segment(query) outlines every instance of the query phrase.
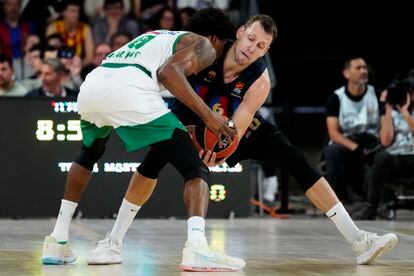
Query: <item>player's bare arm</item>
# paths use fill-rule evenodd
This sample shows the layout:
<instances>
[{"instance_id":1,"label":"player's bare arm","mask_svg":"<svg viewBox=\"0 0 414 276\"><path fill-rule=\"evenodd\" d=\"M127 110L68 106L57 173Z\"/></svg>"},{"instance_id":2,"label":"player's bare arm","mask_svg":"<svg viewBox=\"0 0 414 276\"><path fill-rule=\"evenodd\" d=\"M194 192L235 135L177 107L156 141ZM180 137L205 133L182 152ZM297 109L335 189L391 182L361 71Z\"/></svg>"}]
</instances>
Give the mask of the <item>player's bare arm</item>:
<instances>
[{"instance_id":1,"label":"player's bare arm","mask_svg":"<svg viewBox=\"0 0 414 276\"><path fill-rule=\"evenodd\" d=\"M251 124L253 117L257 111L264 103L269 93L270 89L270 81L267 68L263 73L253 84L246 93L241 103L234 113L232 118L235 125L237 131L238 137L242 137L250 124Z\"/></svg>"},{"instance_id":2,"label":"player's bare arm","mask_svg":"<svg viewBox=\"0 0 414 276\"><path fill-rule=\"evenodd\" d=\"M218 136L222 134L226 136L228 140L233 140L234 131L228 127L226 121L213 112L193 90L186 77L193 74L196 74L211 65L215 61L217 54L215 50L207 38L193 34L189 34L182 37L177 46L177 52L158 70L157 75L159 81L173 94L183 103L198 115L199 115L209 128Z\"/></svg>"}]
</instances>

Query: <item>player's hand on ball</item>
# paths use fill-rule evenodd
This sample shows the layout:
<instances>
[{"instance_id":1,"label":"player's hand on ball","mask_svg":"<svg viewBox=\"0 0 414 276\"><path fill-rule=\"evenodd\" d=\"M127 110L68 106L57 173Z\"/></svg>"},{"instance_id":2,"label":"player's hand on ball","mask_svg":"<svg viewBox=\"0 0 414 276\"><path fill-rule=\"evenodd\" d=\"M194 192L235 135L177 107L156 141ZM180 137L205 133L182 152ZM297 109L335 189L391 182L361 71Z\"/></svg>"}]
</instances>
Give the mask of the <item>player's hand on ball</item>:
<instances>
[{"instance_id":1,"label":"player's hand on ball","mask_svg":"<svg viewBox=\"0 0 414 276\"><path fill-rule=\"evenodd\" d=\"M216 160L216 153L211 151L212 150L208 150L205 152L204 150L200 150L199 152L199 156L205 164L209 167L213 167L218 165L222 165L225 162L226 158L223 158L219 160Z\"/></svg>"}]
</instances>

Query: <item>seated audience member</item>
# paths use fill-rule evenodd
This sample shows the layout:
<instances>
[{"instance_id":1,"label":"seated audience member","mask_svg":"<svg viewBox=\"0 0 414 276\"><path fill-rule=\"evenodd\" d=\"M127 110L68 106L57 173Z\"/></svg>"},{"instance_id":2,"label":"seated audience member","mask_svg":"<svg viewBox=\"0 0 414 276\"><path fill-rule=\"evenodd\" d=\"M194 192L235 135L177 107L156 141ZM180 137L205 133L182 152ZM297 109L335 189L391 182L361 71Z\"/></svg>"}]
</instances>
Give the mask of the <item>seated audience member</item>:
<instances>
[{"instance_id":1,"label":"seated audience member","mask_svg":"<svg viewBox=\"0 0 414 276\"><path fill-rule=\"evenodd\" d=\"M124 33L120 32L122 33L116 33L112 36L110 41L111 51L114 51L120 48L129 42L132 38L128 33Z\"/></svg>"},{"instance_id":2,"label":"seated audience member","mask_svg":"<svg viewBox=\"0 0 414 276\"><path fill-rule=\"evenodd\" d=\"M385 100L385 107L382 111L380 133L380 143L387 148L376 156L371 171L367 191L367 202L352 214L353 219L372 220L376 218L379 204L384 195L384 188L387 182L395 178L414 177L414 142L413 138L414 128L414 87L407 81L403 81L395 84L384 91L381 100Z\"/></svg>"},{"instance_id":3,"label":"seated audience member","mask_svg":"<svg viewBox=\"0 0 414 276\"><path fill-rule=\"evenodd\" d=\"M355 192L362 196L363 194L364 170L364 164L369 163L378 145L378 138L377 140L380 114L378 100L373 86L368 84L368 72L367 65L363 58L355 57L348 60L344 63L343 75L347 81L347 84L339 88L330 95L327 102L326 121L330 141L324 152L326 160L327 178L340 199L346 202L352 202L352 198L349 197L347 188L352 183Z\"/></svg>"},{"instance_id":4,"label":"seated audience member","mask_svg":"<svg viewBox=\"0 0 414 276\"><path fill-rule=\"evenodd\" d=\"M20 84L16 83L13 78L14 74L14 71L12 61L10 57L0 54L0 96L23 96L27 93L27 89Z\"/></svg>"},{"instance_id":5,"label":"seated audience member","mask_svg":"<svg viewBox=\"0 0 414 276\"><path fill-rule=\"evenodd\" d=\"M32 98L42 98L57 97L61 98L70 97L76 98L77 95L76 92L68 88L64 87L63 80L67 71L63 63L58 59L46 59L41 67L41 79L42 85L38 88L27 93L25 97Z\"/></svg>"},{"instance_id":6,"label":"seated audience member","mask_svg":"<svg viewBox=\"0 0 414 276\"><path fill-rule=\"evenodd\" d=\"M81 60L78 56L75 55L75 51L72 47L62 46L58 51L57 56L64 65L67 71L64 77L62 82L64 86L74 91L78 92L81 85L83 81L80 75L82 69L82 65Z\"/></svg>"},{"instance_id":7,"label":"seated audience member","mask_svg":"<svg viewBox=\"0 0 414 276\"><path fill-rule=\"evenodd\" d=\"M122 0L104 0L104 6L105 16L100 18L95 21L93 28L93 36L95 44L106 43L110 43L110 39L112 35L118 32L124 32L129 33L133 38L139 34L139 27L136 21L129 19L126 15L124 11L124 5Z\"/></svg>"},{"instance_id":8,"label":"seated audience member","mask_svg":"<svg viewBox=\"0 0 414 276\"><path fill-rule=\"evenodd\" d=\"M64 46L64 41L61 35L57 33L52 33L46 37L46 46L51 47L58 49Z\"/></svg>"},{"instance_id":9,"label":"seated audience member","mask_svg":"<svg viewBox=\"0 0 414 276\"><path fill-rule=\"evenodd\" d=\"M105 43L101 43L103 44L98 44L95 48L94 56L92 61L93 62L83 67L81 73L81 78L84 80L87 74L91 72L92 70L101 65L101 63L111 51L111 47L107 44Z\"/></svg>"},{"instance_id":10,"label":"seated audience member","mask_svg":"<svg viewBox=\"0 0 414 276\"><path fill-rule=\"evenodd\" d=\"M21 0L3 0L3 6L4 18L0 18L0 53L1 53L11 58L13 63L13 67L17 73L15 77L20 80L22 77L23 68L22 70L22 61L24 56L24 52L23 45L25 45L27 39L31 33L35 33L35 29L34 25L26 21L22 20L20 16L21 4Z\"/></svg>"},{"instance_id":11,"label":"seated audience member","mask_svg":"<svg viewBox=\"0 0 414 276\"><path fill-rule=\"evenodd\" d=\"M83 5L84 11L85 13L88 18L93 21L97 19L105 16L104 5L104 0L87 0L89 1L84 1L84 7ZM123 5L123 9L126 14L129 14L131 11L131 0L122 0Z\"/></svg>"},{"instance_id":12,"label":"seated audience member","mask_svg":"<svg viewBox=\"0 0 414 276\"><path fill-rule=\"evenodd\" d=\"M40 70L43 63L42 58L43 60L43 49L41 45L39 44L35 44L29 51L25 56L27 66L31 66L29 71L33 73L31 74L27 74L27 75L21 82L22 85L29 91L33 90L41 85L40 76Z\"/></svg>"},{"instance_id":13,"label":"seated audience member","mask_svg":"<svg viewBox=\"0 0 414 276\"><path fill-rule=\"evenodd\" d=\"M82 59L83 64L88 64L91 60L93 55L93 51L94 45L91 30L88 24L81 22L80 19L81 6L80 1L72 0L64 0L63 3L63 9L62 14L63 18L52 22L47 28L46 35L57 33L62 37L65 45L71 47L75 48L75 54Z\"/></svg>"}]
</instances>

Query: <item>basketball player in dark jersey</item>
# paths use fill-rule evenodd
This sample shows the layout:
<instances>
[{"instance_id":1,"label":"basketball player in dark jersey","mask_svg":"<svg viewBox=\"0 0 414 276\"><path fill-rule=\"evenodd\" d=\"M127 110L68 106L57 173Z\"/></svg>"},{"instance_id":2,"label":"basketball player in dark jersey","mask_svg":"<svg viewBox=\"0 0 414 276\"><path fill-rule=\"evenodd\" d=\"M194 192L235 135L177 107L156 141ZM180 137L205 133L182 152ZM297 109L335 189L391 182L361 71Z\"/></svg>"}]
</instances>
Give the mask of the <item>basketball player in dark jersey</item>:
<instances>
[{"instance_id":1,"label":"basketball player in dark jersey","mask_svg":"<svg viewBox=\"0 0 414 276\"><path fill-rule=\"evenodd\" d=\"M217 60L213 65L196 75L190 77L189 82L201 98L215 111L232 118L239 136L239 145L237 149L226 161L228 165L232 166L245 159L254 159L283 169L295 178L313 204L330 218L341 233L352 247L358 264L370 264L396 245L398 241L396 235L391 233L381 236L361 230L356 226L328 183L310 164L300 149L292 145L280 130L274 125L259 116L255 116L256 112L264 102L269 92L270 82L266 67L262 57L267 51L276 35L276 26L270 17L263 15L258 15L253 17L237 31L237 39L234 43L226 45L223 57ZM129 187L136 194L142 196L143 190L154 187L159 173L167 162L156 150L151 150L138 169L137 176L142 178L142 187ZM201 121L198 117L181 103L176 102L172 109L179 119L186 125L193 125ZM214 156L212 161L204 158L205 162L214 163Z\"/></svg>"}]
</instances>

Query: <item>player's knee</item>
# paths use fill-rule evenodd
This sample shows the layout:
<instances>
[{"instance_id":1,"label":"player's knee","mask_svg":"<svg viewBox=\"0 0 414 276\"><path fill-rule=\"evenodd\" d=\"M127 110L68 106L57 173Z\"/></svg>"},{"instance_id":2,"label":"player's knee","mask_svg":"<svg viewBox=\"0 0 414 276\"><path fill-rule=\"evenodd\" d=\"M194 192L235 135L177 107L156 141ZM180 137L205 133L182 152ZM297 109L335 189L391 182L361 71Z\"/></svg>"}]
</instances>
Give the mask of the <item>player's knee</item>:
<instances>
[{"instance_id":1,"label":"player's knee","mask_svg":"<svg viewBox=\"0 0 414 276\"><path fill-rule=\"evenodd\" d=\"M94 165L102 156L105 150L105 144L107 140L108 139L104 138L102 139L96 139L92 145L90 146L92 147L86 147L84 144L82 147L81 152L78 157L75 161L78 164L92 171Z\"/></svg>"},{"instance_id":2,"label":"player's knee","mask_svg":"<svg viewBox=\"0 0 414 276\"><path fill-rule=\"evenodd\" d=\"M207 182L208 182L209 178L210 171L207 166L203 163L197 166L194 166L188 170L188 171L183 174L185 181L190 180L196 178L200 178Z\"/></svg>"},{"instance_id":3,"label":"player's knee","mask_svg":"<svg viewBox=\"0 0 414 276\"><path fill-rule=\"evenodd\" d=\"M158 179L159 177L160 170L157 167L148 165L144 162L143 161L137 169L138 173L147 178L154 179Z\"/></svg>"}]
</instances>

